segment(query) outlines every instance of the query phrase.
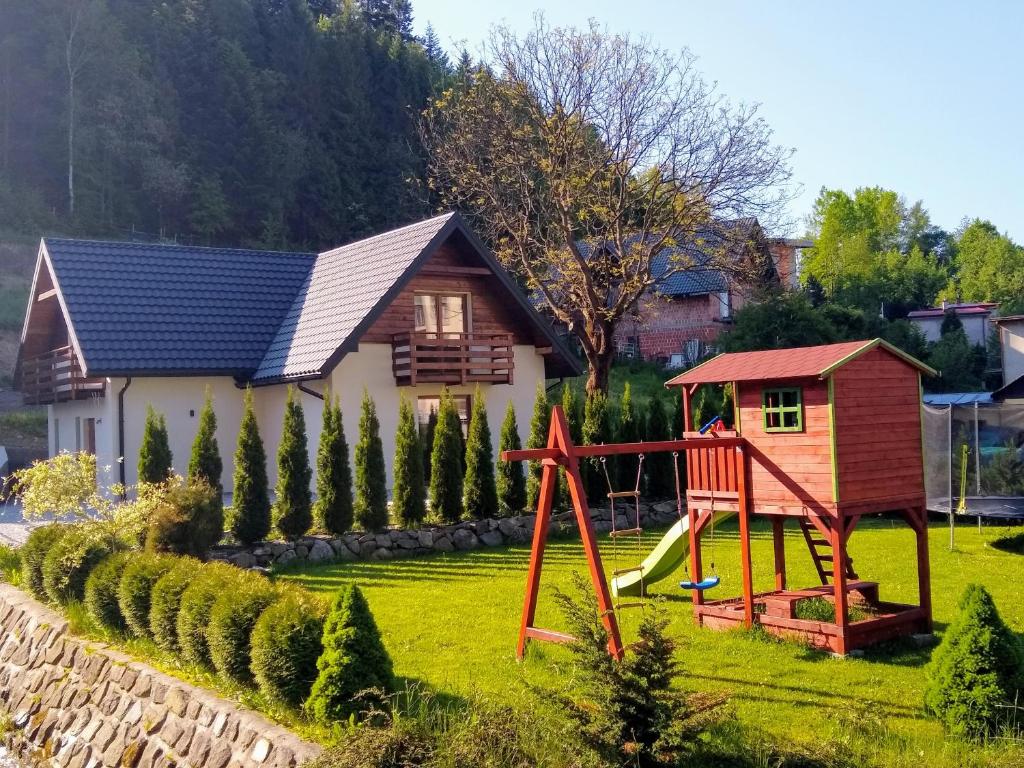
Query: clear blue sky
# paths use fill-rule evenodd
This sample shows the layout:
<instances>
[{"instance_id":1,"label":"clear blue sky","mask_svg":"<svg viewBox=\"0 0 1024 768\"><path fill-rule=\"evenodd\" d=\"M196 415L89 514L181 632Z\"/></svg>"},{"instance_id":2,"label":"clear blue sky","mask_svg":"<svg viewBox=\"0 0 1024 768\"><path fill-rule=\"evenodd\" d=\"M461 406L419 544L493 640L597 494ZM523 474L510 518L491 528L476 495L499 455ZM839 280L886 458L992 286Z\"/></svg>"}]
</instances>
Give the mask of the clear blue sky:
<instances>
[{"instance_id":1,"label":"clear blue sky","mask_svg":"<svg viewBox=\"0 0 1024 768\"><path fill-rule=\"evenodd\" d=\"M613 31L645 36L666 49L688 48L699 57L698 66L733 101L758 102L780 145L794 148L793 174L804 190L792 206L798 234L821 186L847 189L873 185L894 189L910 203L921 198L936 224L954 230L964 216L987 218L1022 243L1024 236L1024 3L1005 2L803 2L656 0L593 0L588 2L453 0L412 0L418 33L431 21L447 50L467 46L475 55L491 24L503 21L517 29L529 28L534 10L542 8L552 24L581 25L593 17Z\"/></svg>"}]
</instances>

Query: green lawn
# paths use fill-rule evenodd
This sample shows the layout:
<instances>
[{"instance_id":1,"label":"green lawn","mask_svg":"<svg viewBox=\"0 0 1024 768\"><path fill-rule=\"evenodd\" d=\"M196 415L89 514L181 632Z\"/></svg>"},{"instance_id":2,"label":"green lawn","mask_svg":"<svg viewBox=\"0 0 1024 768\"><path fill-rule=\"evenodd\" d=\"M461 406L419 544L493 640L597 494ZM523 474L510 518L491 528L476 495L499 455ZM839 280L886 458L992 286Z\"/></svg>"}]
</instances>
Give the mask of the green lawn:
<instances>
[{"instance_id":1,"label":"green lawn","mask_svg":"<svg viewBox=\"0 0 1024 768\"><path fill-rule=\"evenodd\" d=\"M812 742L823 738L860 738L882 765L1024 765L1024 750L976 749L945 741L941 729L922 715L923 667L931 653L899 644L872 651L864 659L836 659L826 654L743 631L719 633L694 626L689 600L671 580L660 583L652 591L663 600L671 618L671 631L681 638L686 687L728 691L740 723L786 741ZM524 665L513 659L530 548L524 546L382 563L333 564L281 574L315 590L330 591L352 581L364 588L400 675L440 692L458 694L478 691L520 702L532 686L562 685L571 673L564 648L534 643ZM990 588L1006 622L1017 632L1024 631L1024 562L1019 555L997 550L987 543L1007 531L994 527L957 529L957 552L948 550L948 528L940 523L931 526L932 586L937 631L941 632L954 614L956 602L965 585L975 580ZM860 577L879 581L883 600L916 602L913 535L900 523L877 519L862 522L849 545ZM585 568L580 544L575 540L550 543L546 557L538 624L557 628L560 624L549 597L552 585L569 589L572 573ZM722 582L714 596L739 594L738 539L734 522L718 529L714 556ZM772 589L773 577L770 529L759 522L754 529L753 553L756 589ZM814 585L817 579L798 530L794 526L787 539L791 585ZM636 562L636 548L620 544L617 559L609 539L601 540L607 570ZM637 614L623 611L622 622L627 643L637 624ZM646 545L653 545L658 535L648 532Z\"/></svg>"}]
</instances>

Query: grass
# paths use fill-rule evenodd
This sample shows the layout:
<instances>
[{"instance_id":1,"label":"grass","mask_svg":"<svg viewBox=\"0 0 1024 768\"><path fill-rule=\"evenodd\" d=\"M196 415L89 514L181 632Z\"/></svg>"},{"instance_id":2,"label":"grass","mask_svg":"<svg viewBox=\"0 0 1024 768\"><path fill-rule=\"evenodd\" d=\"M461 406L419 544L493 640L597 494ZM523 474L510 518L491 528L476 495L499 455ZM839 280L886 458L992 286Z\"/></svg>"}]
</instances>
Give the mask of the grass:
<instances>
[{"instance_id":1,"label":"grass","mask_svg":"<svg viewBox=\"0 0 1024 768\"><path fill-rule=\"evenodd\" d=\"M45 408L28 408L0 413L0 439L17 436L26 437L47 438L47 416Z\"/></svg>"},{"instance_id":2,"label":"grass","mask_svg":"<svg viewBox=\"0 0 1024 768\"><path fill-rule=\"evenodd\" d=\"M12 331L20 331L24 317L26 304L30 287L29 282L31 274L28 281L23 276L3 275L0 279L0 329Z\"/></svg>"},{"instance_id":3,"label":"grass","mask_svg":"<svg viewBox=\"0 0 1024 768\"><path fill-rule=\"evenodd\" d=\"M1024 747L970 747L945 739L940 726L925 717L921 707L929 650L898 643L869 651L863 659L842 659L751 631L717 633L694 626L689 598L677 589L674 578L655 585L651 592L663 601L671 620L670 630L680 641L685 686L695 690L728 691L739 722L750 733L765 733L772 743L818 746L822 739L848 741L860 750L865 764L904 766L1012 765L1024 760ZM524 706L533 690L564 686L573 673L565 648L534 643L522 665L513 658L530 548L522 546L383 563L359 562L304 567L278 576L329 593L348 583L358 583L368 598L400 675L425 689L466 697L479 693ZM968 582L977 581L989 588L1010 628L1024 631L1024 560L989 544L1008 529L963 527L957 534L958 550L948 551L948 528L938 523L930 531L932 585L936 627L940 633L954 615L957 600ZM883 600L915 602L917 596L913 536L904 525L883 518L862 522L849 545L861 577L880 582ZM572 572L585 570L581 544L574 540L548 544L537 624L558 629L560 622L550 600L552 587L569 588ZM737 529L732 522L718 528L714 557L722 582L715 597L738 595L740 582ZM772 549L769 525L755 523L752 542L756 590L773 586ZM816 584L816 575L797 528L787 534L791 584ZM602 538L602 551L608 571L636 562L638 551ZM638 626L637 613L622 612L622 625L627 643ZM647 533L644 550L654 545L659 534Z\"/></svg>"}]
</instances>

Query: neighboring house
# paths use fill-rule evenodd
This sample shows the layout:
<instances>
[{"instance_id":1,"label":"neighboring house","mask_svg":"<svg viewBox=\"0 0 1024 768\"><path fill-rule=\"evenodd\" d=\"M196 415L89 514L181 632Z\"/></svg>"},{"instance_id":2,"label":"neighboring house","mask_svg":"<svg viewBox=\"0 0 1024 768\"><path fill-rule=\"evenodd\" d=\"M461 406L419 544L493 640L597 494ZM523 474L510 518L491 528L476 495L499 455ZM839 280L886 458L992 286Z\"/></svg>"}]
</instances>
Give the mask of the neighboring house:
<instances>
[{"instance_id":1,"label":"neighboring house","mask_svg":"<svg viewBox=\"0 0 1024 768\"><path fill-rule=\"evenodd\" d=\"M287 384L297 384L306 419L310 458L313 463L320 430L321 395L328 389L340 396L350 449L356 445L362 393L367 389L376 402L390 483L399 398L405 392L425 420L446 384L456 396L465 417L476 386L485 395L495 448L507 402L515 404L524 443L537 384L545 378L578 375L579 364L458 214L447 214L318 254L273 252L45 238L41 243L18 355L16 377L27 402L49 405L49 452L84 450L95 453L101 466L111 466L112 479L135 483L137 459L147 404L165 414L176 470L184 472L206 390L213 392L226 489L232 488L233 456L242 409L243 387L252 384L258 422L267 452L270 483L276 480L276 463Z\"/></svg>"},{"instance_id":2,"label":"neighboring house","mask_svg":"<svg viewBox=\"0 0 1024 768\"><path fill-rule=\"evenodd\" d=\"M689 242L666 249L653 260L652 271L659 284L640 301L634 315L623 320L616 331L616 345L620 354L626 357L660 361L674 368L689 367L715 351L718 337L731 322L734 313L746 303L759 285L776 282L786 287L796 287L798 280L798 251L811 245L810 241L765 237L755 220L740 221L745 234L732 257L738 262L745 262L746 268L739 271L760 275L754 282L738 280L726 271L712 266L709 251L721 248L721 238L707 232ZM662 277L677 264L688 260L691 266L666 277Z\"/></svg>"},{"instance_id":3,"label":"neighboring house","mask_svg":"<svg viewBox=\"0 0 1024 768\"><path fill-rule=\"evenodd\" d=\"M947 312L953 312L961 322L968 340L970 344L985 347L991 330L991 324L997 314L998 304L985 302L977 303L944 303L940 306L908 312L907 318L920 329L927 341L936 343L941 337L941 326Z\"/></svg>"},{"instance_id":4,"label":"neighboring house","mask_svg":"<svg viewBox=\"0 0 1024 768\"><path fill-rule=\"evenodd\" d=\"M1024 400L1024 315L1011 315L993 319L992 322L998 331L1000 344L1002 371L1002 387L992 394L998 400Z\"/></svg>"}]
</instances>

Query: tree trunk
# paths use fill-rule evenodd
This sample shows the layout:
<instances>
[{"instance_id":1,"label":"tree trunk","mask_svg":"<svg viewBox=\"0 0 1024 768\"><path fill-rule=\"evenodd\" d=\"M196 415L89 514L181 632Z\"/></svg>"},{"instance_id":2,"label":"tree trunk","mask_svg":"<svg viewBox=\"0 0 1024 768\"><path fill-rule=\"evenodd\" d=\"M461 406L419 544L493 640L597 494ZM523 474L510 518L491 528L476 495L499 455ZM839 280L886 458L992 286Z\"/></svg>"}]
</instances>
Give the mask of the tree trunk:
<instances>
[{"instance_id":1,"label":"tree trunk","mask_svg":"<svg viewBox=\"0 0 1024 768\"><path fill-rule=\"evenodd\" d=\"M588 395L596 391L607 393L609 388L610 372L614 358L614 346L610 348L588 355L588 374L586 388Z\"/></svg>"}]
</instances>

